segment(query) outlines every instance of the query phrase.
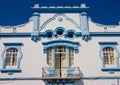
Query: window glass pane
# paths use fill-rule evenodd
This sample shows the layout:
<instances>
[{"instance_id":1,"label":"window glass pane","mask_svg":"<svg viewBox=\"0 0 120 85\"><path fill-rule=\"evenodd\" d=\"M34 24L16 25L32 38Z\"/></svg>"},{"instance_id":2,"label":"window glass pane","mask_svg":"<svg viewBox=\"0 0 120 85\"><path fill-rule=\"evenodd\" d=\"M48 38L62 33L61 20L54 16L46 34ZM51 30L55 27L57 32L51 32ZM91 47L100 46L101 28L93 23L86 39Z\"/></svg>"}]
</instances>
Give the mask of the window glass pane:
<instances>
[{"instance_id":1,"label":"window glass pane","mask_svg":"<svg viewBox=\"0 0 120 85\"><path fill-rule=\"evenodd\" d=\"M52 48L48 48L47 53L47 64L50 66L52 66Z\"/></svg>"},{"instance_id":2,"label":"window glass pane","mask_svg":"<svg viewBox=\"0 0 120 85\"><path fill-rule=\"evenodd\" d=\"M9 66L11 61L11 57L9 56L7 56L6 59L6 65L8 65Z\"/></svg>"},{"instance_id":3,"label":"window glass pane","mask_svg":"<svg viewBox=\"0 0 120 85\"><path fill-rule=\"evenodd\" d=\"M13 56L12 61L12 65L16 65L17 61L17 56Z\"/></svg>"},{"instance_id":4,"label":"window glass pane","mask_svg":"<svg viewBox=\"0 0 120 85\"><path fill-rule=\"evenodd\" d=\"M105 64L115 64L114 55L114 49L110 47L107 47L103 49L103 53L104 61Z\"/></svg>"},{"instance_id":5,"label":"window glass pane","mask_svg":"<svg viewBox=\"0 0 120 85\"><path fill-rule=\"evenodd\" d=\"M70 61L70 65L71 67L74 63L74 50L75 49L71 48L69 50Z\"/></svg>"},{"instance_id":6,"label":"window glass pane","mask_svg":"<svg viewBox=\"0 0 120 85\"><path fill-rule=\"evenodd\" d=\"M15 48L10 48L6 50L6 66L15 66L17 63L17 58L18 50Z\"/></svg>"},{"instance_id":7,"label":"window glass pane","mask_svg":"<svg viewBox=\"0 0 120 85\"><path fill-rule=\"evenodd\" d=\"M66 47L64 46L56 46L55 49L55 55L54 53L55 59L55 66L58 67L66 67ZM47 64L50 66L52 66L52 48L48 48L47 51ZM69 48L69 55L70 63L69 61L70 65L71 67L74 63L74 49L73 48Z\"/></svg>"}]
</instances>

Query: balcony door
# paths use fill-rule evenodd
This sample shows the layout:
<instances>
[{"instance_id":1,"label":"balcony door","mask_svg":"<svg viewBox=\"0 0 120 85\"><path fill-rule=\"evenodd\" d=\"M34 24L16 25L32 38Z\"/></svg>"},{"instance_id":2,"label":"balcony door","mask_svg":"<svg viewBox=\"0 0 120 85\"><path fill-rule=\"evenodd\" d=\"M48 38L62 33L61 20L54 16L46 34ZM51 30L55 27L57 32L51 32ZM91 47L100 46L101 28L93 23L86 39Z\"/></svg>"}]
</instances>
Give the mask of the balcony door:
<instances>
[{"instance_id":1,"label":"balcony door","mask_svg":"<svg viewBox=\"0 0 120 85\"><path fill-rule=\"evenodd\" d=\"M55 68L62 69L60 68L65 68L66 66L66 47L62 46L57 46L59 47L55 47Z\"/></svg>"}]
</instances>

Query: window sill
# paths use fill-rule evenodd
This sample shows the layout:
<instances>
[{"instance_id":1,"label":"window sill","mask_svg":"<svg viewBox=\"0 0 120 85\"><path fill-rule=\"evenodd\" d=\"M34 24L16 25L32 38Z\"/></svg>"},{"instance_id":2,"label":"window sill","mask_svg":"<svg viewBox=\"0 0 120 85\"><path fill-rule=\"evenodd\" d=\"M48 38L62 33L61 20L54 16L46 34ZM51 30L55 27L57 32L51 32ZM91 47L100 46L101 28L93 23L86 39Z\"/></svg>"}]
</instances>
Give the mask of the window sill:
<instances>
[{"instance_id":1,"label":"window sill","mask_svg":"<svg viewBox=\"0 0 120 85\"><path fill-rule=\"evenodd\" d=\"M115 68L102 68L102 71L120 71L120 70L119 66L117 69L117 67Z\"/></svg>"},{"instance_id":2,"label":"window sill","mask_svg":"<svg viewBox=\"0 0 120 85\"><path fill-rule=\"evenodd\" d=\"M21 72L21 69L1 69L1 72L4 73L12 72L13 73Z\"/></svg>"}]
</instances>

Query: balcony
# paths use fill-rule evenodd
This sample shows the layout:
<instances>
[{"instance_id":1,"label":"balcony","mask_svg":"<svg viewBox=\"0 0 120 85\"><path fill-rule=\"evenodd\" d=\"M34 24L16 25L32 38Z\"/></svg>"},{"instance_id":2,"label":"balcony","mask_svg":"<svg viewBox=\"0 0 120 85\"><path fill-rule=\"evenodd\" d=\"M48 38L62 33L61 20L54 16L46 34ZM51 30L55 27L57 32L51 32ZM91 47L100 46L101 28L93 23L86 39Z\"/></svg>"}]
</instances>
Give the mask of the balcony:
<instances>
[{"instance_id":1,"label":"balcony","mask_svg":"<svg viewBox=\"0 0 120 85\"><path fill-rule=\"evenodd\" d=\"M47 80L48 78L48 80L53 79L75 79L73 80L77 79L80 79L80 72L79 67L74 67L60 68L55 68L49 67L45 67L43 68L42 69L42 78Z\"/></svg>"}]
</instances>

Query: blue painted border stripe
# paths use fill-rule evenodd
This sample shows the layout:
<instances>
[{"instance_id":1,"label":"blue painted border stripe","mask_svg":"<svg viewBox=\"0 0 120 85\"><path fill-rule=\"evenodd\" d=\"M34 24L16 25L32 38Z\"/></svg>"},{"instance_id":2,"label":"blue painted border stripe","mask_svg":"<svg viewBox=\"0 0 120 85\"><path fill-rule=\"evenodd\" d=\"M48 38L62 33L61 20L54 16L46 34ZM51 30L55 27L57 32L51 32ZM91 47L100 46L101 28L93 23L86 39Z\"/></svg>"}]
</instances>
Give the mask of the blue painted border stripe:
<instances>
[{"instance_id":1,"label":"blue painted border stripe","mask_svg":"<svg viewBox=\"0 0 120 85\"><path fill-rule=\"evenodd\" d=\"M108 77L103 77L105 76L101 77L82 77L79 79L84 80L96 80L109 79L120 79L120 76ZM43 79L39 77L31 78L33 77L29 78L25 78L21 77L22 78L0 78L0 81L11 80L41 80Z\"/></svg>"},{"instance_id":2,"label":"blue painted border stripe","mask_svg":"<svg viewBox=\"0 0 120 85\"><path fill-rule=\"evenodd\" d=\"M11 80L43 80L40 78L0 78L0 81Z\"/></svg>"},{"instance_id":3,"label":"blue painted border stripe","mask_svg":"<svg viewBox=\"0 0 120 85\"><path fill-rule=\"evenodd\" d=\"M107 37L116 36L120 36L120 32L90 32L90 36L99 36L97 37L106 36L106 37L109 36Z\"/></svg>"},{"instance_id":4,"label":"blue painted border stripe","mask_svg":"<svg viewBox=\"0 0 120 85\"><path fill-rule=\"evenodd\" d=\"M31 33L0 33L0 37L31 37Z\"/></svg>"},{"instance_id":5,"label":"blue painted border stripe","mask_svg":"<svg viewBox=\"0 0 120 85\"><path fill-rule=\"evenodd\" d=\"M90 32L90 36L95 37L104 37L102 36L107 37L111 37L111 36L115 37L120 36L120 32ZM31 32L26 32L28 33L0 33L0 37L7 37L5 38L9 37L7 38L12 37L31 37ZM41 33L40 31L39 36L41 37L45 37L47 35L43 32ZM82 33L80 32L76 32L76 34L75 35L79 37L82 37Z\"/></svg>"},{"instance_id":6,"label":"blue painted border stripe","mask_svg":"<svg viewBox=\"0 0 120 85\"><path fill-rule=\"evenodd\" d=\"M108 45L106 44L113 45L117 45L119 43L115 42L99 42L100 45Z\"/></svg>"},{"instance_id":7,"label":"blue painted border stripe","mask_svg":"<svg viewBox=\"0 0 120 85\"><path fill-rule=\"evenodd\" d=\"M84 11L87 12L89 8L90 7L79 8L81 7L77 8L35 8L33 7L31 8L33 12L46 13L79 13Z\"/></svg>"}]
</instances>

